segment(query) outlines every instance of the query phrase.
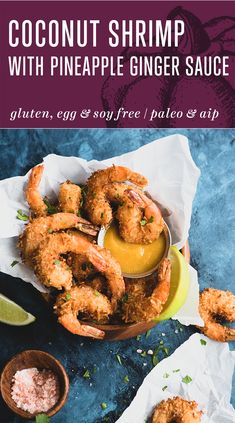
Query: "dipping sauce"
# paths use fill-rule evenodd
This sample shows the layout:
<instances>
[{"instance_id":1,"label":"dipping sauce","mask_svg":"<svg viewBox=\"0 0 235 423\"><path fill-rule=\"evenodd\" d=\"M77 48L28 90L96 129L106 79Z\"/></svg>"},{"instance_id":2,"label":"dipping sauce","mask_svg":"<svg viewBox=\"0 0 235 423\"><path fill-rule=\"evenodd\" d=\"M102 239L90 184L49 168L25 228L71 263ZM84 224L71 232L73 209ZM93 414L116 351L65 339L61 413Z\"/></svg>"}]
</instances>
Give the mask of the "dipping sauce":
<instances>
[{"instance_id":1,"label":"dipping sauce","mask_svg":"<svg viewBox=\"0 0 235 423\"><path fill-rule=\"evenodd\" d=\"M104 247L110 250L112 254L118 261L124 274L139 274L151 271L161 260L165 252L166 246L166 240L165 235L163 231L158 239L151 244L134 244L125 242L120 236L117 225L114 222L108 229L105 235L104 240Z\"/></svg>"}]
</instances>

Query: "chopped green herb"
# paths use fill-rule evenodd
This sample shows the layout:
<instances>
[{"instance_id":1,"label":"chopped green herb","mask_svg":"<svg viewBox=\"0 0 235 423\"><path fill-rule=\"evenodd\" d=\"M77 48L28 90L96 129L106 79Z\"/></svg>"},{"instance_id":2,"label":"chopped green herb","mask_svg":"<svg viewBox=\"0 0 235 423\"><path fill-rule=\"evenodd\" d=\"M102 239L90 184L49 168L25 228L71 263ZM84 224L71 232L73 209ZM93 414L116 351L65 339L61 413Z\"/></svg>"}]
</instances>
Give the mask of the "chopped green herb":
<instances>
[{"instance_id":1,"label":"chopped green herb","mask_svg":"<svg viewBox=\"0 0 235 423\"><path fill-rule=\"evenodd\" d=\"M186 375L183 379L182 377L182 382L186 384L188 384L192 382L192 378L188 375Z\"/></svg>"},{"instance_id":2,"label":"chopped green herb","mask_svg":"<svg viewBox=\"0 0 235 423\"><path fill-rule=\"evenodd\" d=\"M47 210L48 214L54 214L58 212L58 211L57 207L51 204L50 203L49 201L45 196L44 200L43 200L47 207Z\"/></svg>"},{"instance_id":3,"label":"chopped green herb","mask_svg":"<svg viewBox=\"0 0 235 423\"><path fill-rule=\"evenodd\" d=\"M162 391L165 391L166 390L168 386L166 384L162 389Z\"/></svg>"},{"instance_id":4,"label":"chopped green herb","mask_svg":"<svg viewBox=\"0 0 235 423\"><path fill-rule=\"evenodd\" d=\"M96 290L94 291L94 295L98 297L99 295L100 297L100 292Z\"/></svg>"},{"instance_id":5,"label":"chopped green herb","mask_svg":"<svg viewBox=\"0 0 235 423\"><path fill-rule=\"evenodd\" d=\"M29 219L29 217L25 214L24 214L22 210L18 210L17 213L17 217L16 215L17 219L18 219L22 221L28 221Z\"/></svg>"},{"instance_id":6,"label":"chopped green herb","mask_svg":"<svg viewBox=\"0 0 235 423\"><path fill-rule=\"evenodd\" d=\"M109 422L109 416L104 416L102 420L104 422Z\"/></svg>"},{"instance_id":7,"label":"chopped green herb","mask_svg":"<svg viewBox=\"0 0 235 423\"><path fill-rule=\"evenodd\" d=\"M136 338L137 341L140 341L141 339L141 335L137 335Z\"/></svg>"},{"instance_id":8,"label":"chopped green herb","mask_svg":"<svg viewBox=\"0 0 235 423\"><path fill-rule=\"evenodd\" d=\"M20 262L16 260L15 260L11 263L11 267L13 267Z\"/></svg>"},{"instance_id":9,"label":"chopped green herb","mask_svg":"<svg viewBox=\"0 0 235 423\"><path fill-rule=\"evenodd\" d=\"M152 355L152 362L153 366L156 366L158 364L159 360L157 356L157 352L153 352L155 353Z\"/></svg>"},{"instance_id":10,"label":"chopped green herb","mask_svg":"<svg viewBox=\"0 0 235 423\"><path fill-rule=\"evenodd\" d=\"M164 353L168 356L169 354L169 349L166 347L163 348Z\"/></svg>"},{"instance_id":11,"label":"chopped green herb","mask_svg":"<svg viewBox=\"0 0 235 423\"><path fill-rule=\"evenodd\" d=\"M147 224L147 220L146 219L142 219L140 222L141 226L145 226Z\"/></svg>"},{"instance_id":12,"label":"chopped green herb","mask_svg":"<svg viewBox=\"0 0 235 423\"><path fill-rule=\"evenodd\" d=\"M120 355L118 354L116 354L117 361L118 361L120 365L122 365L122 361Z\"/></svg>"},{"instance_id":13,"label":"chopped green herb","mask_svg":"<svg viewBox=\"0 0 235 423\"><path fill-rule=\"evenodd\" d=\"M163 378L168 378L170 375L168 373L164 373L163 376Z\"/></svg>"},{"instance_id":14,"label":"chopped green herb","mask_svg":"<svg viewBox=\"0 0 235 423\"><path fill-rule=\"evenodd\" d=\"M200 339L200 341L201 345L205 346L207 343L204 339Z\"/></svg>"},{"instance_id":15,"label":"chopped green herb","mask_svg":"<svg viewBox=\"0 0 235 423\"><path fill-rule=\"evenodd\" d=\"M127 302L128 300L128 295L129 294L125 293L122 298L121 301L123 303Z\"/></svg>"},{"instance_id":16,"label":"chopped green herb","mask_svg":"<svg viewBox=\"0 0 235 423\"><path fill-rule=\"evenodd\" d=\"M66 300L67 302L70 298L71 300L71 294L70 293L66 293Z\"/></svg>"},{"instance_id":17,"label":"chopped green herb","mask_svg":"<svg viewBox=\"0 0 235 423\"><path fill-rule=\"evenodd\" d=\"M144 351L140 354L142 357L146 357L147 356L147 352L145 351Z\"/></svg>"},{"instance_id":18,"label":"chopped green herb","mask_svg":"<svg viewBox=\"0 0 235 423\"><path fill-rule=\"evenodd\" d=\"M146 336L147 339L149 337L151 333L151 329L149 329L146 333L145 337Z\"/></svg>"},{"instance_id":19,"label":"chopped green herb","mask_svg":"<svg viewBox=\"0 0 235 423\"><path fill-rule=\"evenodd\" d=\"M38 414L35 419L35 423L50 423L50 421L49 417L45 414Z\"/></svg>"},{"instance_id":20,"label":"chopped green herb","mask_svg":"<svg viewBox=\"0 0 235 423\"><path fill-rule=\"evenodd\" d=\"M173 373L181 372L180 371L180 369L176 369L172 371L174 372Z\"/></svg>"},{"instance_id":21,"label":"chopped green herb","mask_svg":"<svg viewBox=\"0 0 235 423\"><path fill-rule=\"evenodd\" d=\"M164 341L162 339L159 343L159 345L163 345L164 343Z\"/></svg>"},{"instance_id":22,"label":"chopped green herb","mask_svg":"<svg viewBox=\"0 0 235 423\"><path fill-rule=\"evenodd\" d=\"M153 223L154 219L154 218L155 217L151 216L148 221L148 223Z\"/></svg>"},{"instance_id":23,"label":"chopped green herb","mask_svg":"<svg viewBox=\"0 0 235 423\"><path fill-rule=\"evenodd\" d=\"M86 370L83 375L83 378L88 379L90 379L90 374L89 370Z\"/></svg>"},{"instance_id":24,"label":"chopped green herb","mask_svg":"<svg viewBox=\"0 0 235 423\"><path fill-rule=\"evenodd\" d=\"M104 410L107 408L107 404L104 402L103 402L100 404L103 411Z\"/></svg>"},{"instance_id":25,"label":"chopped green herb","mask_svg":"<svg viewBox=\"0 0 235 423\"><path fill-rule=\"evenodd\" d=\"M129 383L129 378L127 374L123 379L124 383Z\"/></svg>"},{"instance_id":26,"label":"chopped green herb","mask_svg":"<svg viewBox=\"0 0 235 423\"><path fill-rule=\"evenodd\" d=\"M49 230L48 228L48 232L49 234L53 233L53 229L50 228Z\"/></svg>"},{"instance_id":27,"label":"chopped green herb","mask_svg":"<svg viewBox=\"0 0 235 423\"><path fill-rule=\"evenodd\" d=\"M60 266L61 265L61 261L60 260L56 260L55 259L54 264Z\"/></svg>"}]
</instances>

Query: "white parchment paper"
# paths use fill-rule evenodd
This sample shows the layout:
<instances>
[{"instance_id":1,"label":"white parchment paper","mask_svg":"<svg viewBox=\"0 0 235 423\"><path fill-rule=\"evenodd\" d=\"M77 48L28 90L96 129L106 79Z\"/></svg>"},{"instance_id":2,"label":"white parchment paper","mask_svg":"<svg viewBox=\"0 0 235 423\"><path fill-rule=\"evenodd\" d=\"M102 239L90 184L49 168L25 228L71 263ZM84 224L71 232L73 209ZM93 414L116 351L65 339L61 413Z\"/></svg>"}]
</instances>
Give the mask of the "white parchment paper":
<instances>
[{"instance_id":1,"label":"white parchment paper","mask_svg":"<svg viewBox=\"0 0 235 423\"><path fill-rule=\"evenodd\" d=\"M166 209L170 215L164 217L171 231L173 243L180 249L188 238L193 201L200 173L191 156L187 138L181 135L173 135L155 141L129 153L102 161L93 160L89 162L83 159L75 157L64 157L52 154L44 158L45 169L40 187L41 194L52 199L56 197L59 189L59 184L68 179L76 183L85 183L90 174L96 170L114 164L128 166L133 170L143 174L150 180L147 189L150 193L163 207L163 214ZM17 210L21 209L28 215L28 206L25 200L24 191L29 174L0 181L0 197L1 201L0 214L0 271L22 279L33 284L38 290L46 292L45 287L40 284L31 270L21 263L11 267L11 263L15 260L20 261L19 252L16 247L18 235L23 231L25 223L16 218ZM197 308L198 300L198 281L194 269L190 268L190 289L191 293L185 305L176 316L184 324L202 324Z\"/></svg>"},{"instance_id":2,"label":"white parchment paper","mask_svg":"<svg viewBox=\"0 0 235 423\"><path fill-rule=\"evenodd\" d=\"M203 411L202 423L235 423L235 411L230 402L232 386L232 379L235 362L235 352L229 351L228 343L219 343L211 340L203 335L198 334L194 334L170 356L159 363L147 376L144 380L131 404L117 421L116 423L145 423L147 418L150 417L156 405L161 401L176 396L180 396L188 400L194 400L198 403L199 409ZM190 376L193 380L187 384L183 383L182 380L185 376ZM201 345L201 340L205 341L207 345ZM168 386L164 391L161 388ZM177 373L173 371L180 369Z\"/></svg>"}]
</instances>

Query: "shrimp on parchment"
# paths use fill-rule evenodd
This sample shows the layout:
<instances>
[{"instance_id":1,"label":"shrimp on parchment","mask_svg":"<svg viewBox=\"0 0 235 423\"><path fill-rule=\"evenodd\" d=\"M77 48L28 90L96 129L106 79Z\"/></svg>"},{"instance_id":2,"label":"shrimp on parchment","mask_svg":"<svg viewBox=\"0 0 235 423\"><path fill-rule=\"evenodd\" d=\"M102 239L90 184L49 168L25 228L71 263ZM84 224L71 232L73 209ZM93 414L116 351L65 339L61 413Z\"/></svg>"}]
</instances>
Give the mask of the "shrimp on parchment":
<instances>
[{"instance_id":1,"label":"shrimp on parchment","mask_svg":"<svg viewBox=\"0 0 235 423\"><path fill-rule=\"evenodd\" d=\"M200 423L201 421L202 411L198 411L198 404L194 401L189 401L184 399L180 397L176 397L161 401L157 406L154 411L152 419L152 423L169 423L173 422L182 423Z\"/></svg>"},{"instance_id":2,"label":"shrimp on parchment","mask_svg":"<svg viewBox=\"0 0 235 423\"><path fill-rule=\"evenodd\" d=\"M205 335L214 340L224 342L235 340L235 328L231 328L224 325L222 321L226 321L230 322L235 321L235 295L228 291L225 291L212 288L208 288L200 293L199 310L202 319L203 319L205 326L203 327L198 327Z\"/></svg>"}]
</instances>

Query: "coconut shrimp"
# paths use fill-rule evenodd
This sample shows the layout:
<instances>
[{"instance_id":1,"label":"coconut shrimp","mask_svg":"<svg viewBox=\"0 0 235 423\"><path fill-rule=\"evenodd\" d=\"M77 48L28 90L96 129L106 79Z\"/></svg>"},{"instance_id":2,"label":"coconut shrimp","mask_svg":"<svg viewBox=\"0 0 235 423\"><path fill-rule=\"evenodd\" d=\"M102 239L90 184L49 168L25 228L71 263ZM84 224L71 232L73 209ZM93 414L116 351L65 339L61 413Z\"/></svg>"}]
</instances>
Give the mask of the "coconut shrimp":
<instances>
[{"instance_id":1,"label":"coconut shrimp","mask_svg":"<svg viewBox=\"0 0 235 423\"><path fill-rule=\"evenodd\" d=\"M223 320L231 322L235 320L235 295L228 291L219 290L212 288L207 288L200 294L199 311L205 325L204 327L199 327L200 331L210 338L216 341L225 342L235 340L235 328L230 328L225 326L220 322Z\"/></svg>"},{"instance_id":2,"label":"coconut shrimp","mask_svg":"<svg viewBox=\"0 0 235 423\"><path fill-rule=\"evenodd\" d=\"M74 228L81 223L81 218L73 214L69 213L58 213L53 215L42 217L36 218L29 223L26 227L22 235L20 235L18 245L22 253L23 259L30 264L35 253L38 247L48 234L61 230L69 229L70 228Z\"/></svg>"},{"instance_id":3,"label":"coconut shrimp","mask_svg":"<svg viewBox=\"0 0 235 423\"><path fill-rule=\"evenodd\" d=\"M94 172L88 180L87 185L88 189L86 197L85 207L90 218L91 222L97 225L105 225L109 224L112 219L113 213L111 208L110 203L106 196L107 194L107 186L114 182L123 182L128 181L140 187L146 186L148 182L146 178L140 174L132 171L126 167L118 166L113 166L105 169Z\"/></svg>"},{"instance_id":4,"label":"coconut shrimp","mask_svg":"<svg viewBox=\"0 0 235 423\"><path fill-rule=\"evenodd\" d=\"M141 244L146 244L151 243L159 237L164 227L164 221L160 210L153 200L148 197L141 191L132 188L130 189L126 189L125 193L130 200L131 201L124 201L123 205L120 206L117 211L117 217L119 224L119 229L121 237L127 242Z\"/></svg>"},{"instance_id":5,"label":"coconut shrimp","mask_svg":"<svg viewBox=\"0 0 235 423\"><path fill-rule=\"evenodd\" d=\"M61 211L71 213L78 214L80 208L82 197L82 192L80 186L79 186L75 184L70 181L66 181L60 185L59 196L58 195L59 202L59 206Z\"/></svg>"},{"instance_id":6,"label":"coconut shrimp","mask_svg":"<svg viewBox=\"0 0 235 423\"><path fill-rule=\"evenodd\" d=\"M44 169L44 165L38 165L33 168L30 174L27 186L25 191L26 199L29 205L30 209L34 212L35 216L43 216L47 215L47 206L44 201L39 191L39 187Z\"/></svg>"},{"instance_id":7,"label":"coconut shrimp","mask_svg":"<svg viewBox=\"0 0 235 423\"><path fill-rule=\"evenodd\" d=\"M176 397L161 401L155 409L153 415L152 419L152 423L168 423L172 422L183 423L200 423L202 414L202 411L198 411L198 404L194 401L189 401L184 399L180 397Z\"/></svg>"},{"instance_id":8,"label":"coconut shrimp","mask_svg":"<svg viewBox=\"0 0 235 423\"><path fill-rule=\"evenodd\" d=\"M146 278L135 280L128 280L126 289L127 299L122 305L123 312L123 320L127 323L132 322L151 321L159 316L168 298L170 287L171 265L169 259L164 259L159 266L157 278L158 280L157 286L152 274L151 281Z\"/></svg>"},{"instance_id":9,"label":"coconut shrimp","mask_svg":"<svg viewBox=\"0 0 235 423\"><path fill-rule=\"evenodd\" d=\"M115 309L118 300L122 297L125 291L125 286L119 263L112 257L110 251L93 244L84 237L78 233L72 232L70 233L56 233L49 235L45 242L40 245L35 261L35 271L41 282L47 286L52 286L58 289L64 288L68 291L72 285L72 270L68 266L65 259L61 255L71 252L77 254L81 254L86 257L88 261L92 263L95 268L105 276L110 287L110 290L112 294L112 304Z\"/></svg>"},{"instance_id":10,"label":"coconut shrimp","mask_svg":"<svg viewBox=\"0 0 235 423\"><path fill-rule=\"evenodd\" d=\"M54 307L58 316L58 320L66 329L74 334L102 339L105 334L105 332L88 324L78 320L79 313L89 316L90 319L94 319L98 322L106 323L110 314L112 313L112 307L110 302L106 296L100 293L95 289L90 286L83 284L73 287L68 291L63 293L58 296Z\"/></svg>"}]
</instances>

